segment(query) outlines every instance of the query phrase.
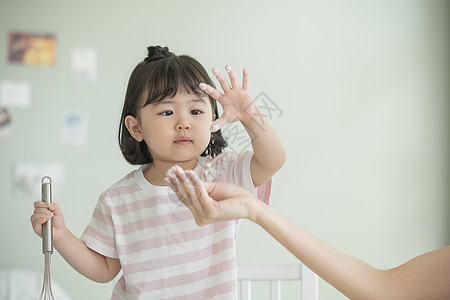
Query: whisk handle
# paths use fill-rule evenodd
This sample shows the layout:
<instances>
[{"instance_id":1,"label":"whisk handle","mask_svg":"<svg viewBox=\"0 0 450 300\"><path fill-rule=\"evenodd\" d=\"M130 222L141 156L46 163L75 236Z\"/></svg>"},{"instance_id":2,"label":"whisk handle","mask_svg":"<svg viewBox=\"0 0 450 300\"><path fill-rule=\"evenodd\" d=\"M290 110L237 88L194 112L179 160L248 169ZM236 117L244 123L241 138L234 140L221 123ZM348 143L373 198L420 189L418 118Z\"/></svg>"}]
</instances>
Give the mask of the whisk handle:
<instances>
[{"instance_id":1,"label":"whisk handle","mask_svg":"<svg viewBox=\"0 0 450 300\"><path fill-rule=\"evenodd\" d=\"M52 221L51 219L42 225L43 233L42 238L43 254L53 253L53 246ZM51 177L46 176L41 179L41 189L42 201L46 203L52 203L52 186Z\"/></svg>"}]
</instances>

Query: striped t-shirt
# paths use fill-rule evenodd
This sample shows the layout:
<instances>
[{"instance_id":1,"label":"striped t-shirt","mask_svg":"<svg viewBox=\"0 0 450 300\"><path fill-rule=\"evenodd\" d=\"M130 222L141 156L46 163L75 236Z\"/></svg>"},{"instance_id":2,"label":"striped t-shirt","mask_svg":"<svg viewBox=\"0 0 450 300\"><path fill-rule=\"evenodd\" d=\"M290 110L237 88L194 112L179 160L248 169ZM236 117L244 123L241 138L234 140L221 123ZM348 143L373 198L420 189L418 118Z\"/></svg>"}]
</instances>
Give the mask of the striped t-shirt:
<instances>
[{"instance_id":1,"label":"striped t-shirt","mask_svg":"<svg viewBox=\"0 0 450 300\"><path fill-rule=\"evenodd\" d=\"M154 186L146 180L143 174L148 165L132 172L101 194L91 220L81 238L88 247L105 256L119 259L122 267L122 274L114 288L112 299L181 299L185 300L218 299L237 299L237 278L235 244L239 221L219 222L198 228L190 211L167 186ZM213 182L228 182L237 184L258 195L264 202L268 203L271 186L271 180L255 189L253 185L250 170L250 163L253 153L249 151L239 155L231 152L226 152L214 157L200 157L194 172L203 180Z\"/></svg>"}]
</instances>

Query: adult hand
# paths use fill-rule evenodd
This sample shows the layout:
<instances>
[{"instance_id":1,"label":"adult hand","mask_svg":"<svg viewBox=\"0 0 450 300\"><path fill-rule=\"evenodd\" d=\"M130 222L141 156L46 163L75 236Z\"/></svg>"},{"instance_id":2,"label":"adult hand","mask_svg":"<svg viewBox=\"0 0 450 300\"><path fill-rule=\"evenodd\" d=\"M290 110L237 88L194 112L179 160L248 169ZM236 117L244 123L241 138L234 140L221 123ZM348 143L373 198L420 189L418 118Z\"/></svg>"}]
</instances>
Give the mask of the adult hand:
<instances>
[{"instance_id":1,"label":"adult hand","mask_svg":"<svg viewBox=\"0 0 450 300\"><path fill-rule=\"evenodd\" d=\"M202 182L192 170L185 171L176 165L168 171L167 178L169 185L174 191L179 199L190 209L193 214L196 221L197 225L202 226L215 222L251 217L252 206L256 201L255 196L246 190L236 185L225 183L216 183Z\"/></svg>"}]
</instances>

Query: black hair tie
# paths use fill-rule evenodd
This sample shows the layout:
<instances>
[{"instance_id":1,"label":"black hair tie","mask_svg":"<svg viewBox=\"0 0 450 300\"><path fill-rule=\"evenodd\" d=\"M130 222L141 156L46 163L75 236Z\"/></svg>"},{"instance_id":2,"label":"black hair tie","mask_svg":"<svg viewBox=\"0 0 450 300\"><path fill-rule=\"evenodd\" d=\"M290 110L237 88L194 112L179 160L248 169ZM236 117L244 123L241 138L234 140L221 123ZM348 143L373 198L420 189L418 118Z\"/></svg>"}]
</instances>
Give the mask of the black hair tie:
<instances>
[{"instance_id":1,"label":"black hair tie","mask_svg":"<svg viewBox=\"0 0 450 300\"><path fill-rule=\"evenodd\" d=\"M147 46L148 53L147 57L143 60L146 62L151 62L173 56L173 53L170 52L168 47L154 46L149 46L148 48Z\"/></svg>"}]
</instances>

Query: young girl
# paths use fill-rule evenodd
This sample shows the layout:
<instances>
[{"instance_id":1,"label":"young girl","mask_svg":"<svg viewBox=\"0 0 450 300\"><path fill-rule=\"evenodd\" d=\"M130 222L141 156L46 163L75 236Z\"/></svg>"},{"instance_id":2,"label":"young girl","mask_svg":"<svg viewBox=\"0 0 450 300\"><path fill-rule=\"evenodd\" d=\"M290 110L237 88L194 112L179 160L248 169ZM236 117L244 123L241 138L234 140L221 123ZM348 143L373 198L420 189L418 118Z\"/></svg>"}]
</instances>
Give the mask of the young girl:
<instances>
[{"instance_id":1,"label":"young girl","mask_svg":"<svg viewBox=\"0 0 450 300\"><path fill-rule=\"evenodd\" d=\"M91 221L79 240L65 227L62 213L57 204L35 203L35 210L31 220L35 233L42 235L41 225L49 219L53 218L54 247L72 267L85 276L95 281L106 282L112 280L122 268L122 274L114 288L112 299L237 299L235 242L238 222L230 221L198 227L188 208L180 202L167 185L166 172L176 164L187 170L192 170L203 180L235 183L256 194L264 201L268 202L272 177L285 163L285 152L281 142L268 120L262 117L253 104L249 90L248 73L244 68L241 88L233 71L227 66L230 83L214 68L213 72L223 89L223 93L218 92L203 67L194 59L185 55L176 56L165 47L148 47L148 57L136 66L129 79L119 130L119 143L126 161L142 167L132 172L101 194ZM239 154L229 152L221 153L226 144L219 127L234 121L241 121L252 139L253 151ZM216 100L223 106L223 115L219 119Z\"/></svg>"}]
</instances>

